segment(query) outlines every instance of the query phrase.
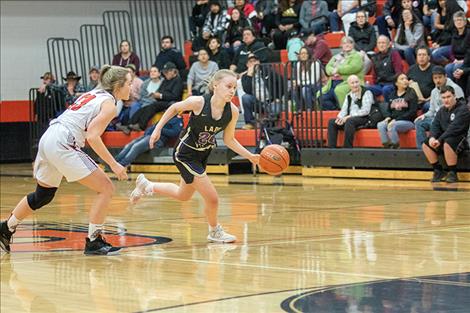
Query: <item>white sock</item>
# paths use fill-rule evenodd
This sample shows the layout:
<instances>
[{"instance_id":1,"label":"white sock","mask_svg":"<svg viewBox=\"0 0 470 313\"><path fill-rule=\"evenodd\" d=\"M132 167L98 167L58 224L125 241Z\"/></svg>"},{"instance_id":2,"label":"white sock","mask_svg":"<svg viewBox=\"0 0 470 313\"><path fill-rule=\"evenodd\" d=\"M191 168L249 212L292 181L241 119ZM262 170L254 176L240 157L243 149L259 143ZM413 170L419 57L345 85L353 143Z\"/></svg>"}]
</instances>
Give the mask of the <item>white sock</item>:
<instances>
[{"instance_id":1,"label":"white sock","mask_svg":"<svg viewBox=\"0 0 470 313\"><path fill-rule=\"evenodd\" d=\"M10 232L14 232L21 221L17 219L15 215L14 216L12 213L7 222L8 229L9 227Z\"/></svg>"},{"instance_id":2,"label":"white sock","mask_svg":"<svg viewBox=\"0 0 470 313\"><path fill-rule=\"evenodd\" d=\"M218 224L214 227L213 227L209 225L209 230L210 232L215 231L217 227L219 224Z\"/></svg>"},{"instance_id":3,"label":"white sock","mask_svg":"<svg viewBox=\"0 0 470 313\"><path fill-rule=\"evenodd\" d=\"M153 193L153 183L149 182L145 188L145 190L144 190L147 195L152 195Z\"/></svg>"},{"instance_id":4,"label":"white sock","mask_svg":"<svg viewBox=\"0 0 470 313\"><path fill-rule=\"evenodd\" d=\"M88 238L92 241L96 239L102 232L103 234L103 228L104 228L103 224L94 224L90 223L89 226L88 234Z\"/></svg>"}]
</instances>

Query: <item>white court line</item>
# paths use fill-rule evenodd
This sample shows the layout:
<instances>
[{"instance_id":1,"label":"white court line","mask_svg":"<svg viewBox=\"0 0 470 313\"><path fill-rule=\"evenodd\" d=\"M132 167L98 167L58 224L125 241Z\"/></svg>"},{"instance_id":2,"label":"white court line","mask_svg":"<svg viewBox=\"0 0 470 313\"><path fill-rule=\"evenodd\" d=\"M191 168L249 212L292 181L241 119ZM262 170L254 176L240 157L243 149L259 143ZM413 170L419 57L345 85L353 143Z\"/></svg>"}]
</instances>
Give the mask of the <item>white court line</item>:
<instances>
[{"instance_id":1,"label":"white court line","mask_svg":"<svg viewBox=\"0 0 470 313\"><path fill-rule=\"evenodd\" d=\"M379 279L397 279L401 277L391 276L374 275L366 274L360 274L344 272L327 271L319 270L300 269L292 268L288 268L275 266L259 265L251 264L235 263L221 262L201 260L189 259L177 258L154 256L156 255L148 256L141 255L135 254L126 254L129 256L140 258L147 258L149 257L153 259L168 260L174 261L195 263L202 264L211 264L231 266L240 267L261 269L274 270L284 271L291 272L310 273L319 274L328 274L348 276L357 277L361 277Z\"/></svg>"},{"instance_id":2,"label":"white court line","mask_svg":"<svg viewBox=\"0 0 470 313\"><path fill-rule=\"evenodd\" d=\"M339 236L324 238L315 238L299 240L291 239L293 240L276 241L261 243L256 243L250 244L248 241L248 247L289 244L299 244L307 242L318 242L342 239L343 235ZM433 232L452 231L454 230L470 228L470 225L458 227L451 227L440 229L431 229L419 231L420 230L410 230L394 231L375 233L371 234L376 237L390 235L399 235L416 233L416 234ZM206 243L208 244L197 248L190 246L188 248L176 250L162 250L161 253L164 254L200 250L207 249L211 243ZM20 264L37 262L48 261L61 261L80 258L90 258L90 256L81 255L81 257L75 256L66 258L47 260L29 260L14 262L16 264ZM147 247L135 247L132 252L128 253L124 252L115 256L108 256L109 258L123 256L153 257L157 256L141 255L134 254L135 250L146 252L152 252L149 250L143 250ZM244 246L242 244L234 243L238 247ZM180 259L182 260L193 261L190 259ZM0 265L5 263L9 262L1 262ZM220 265L224 263L216 263ZM160 245L159 247L164 247Z\"/></svg>"}]
</instances>

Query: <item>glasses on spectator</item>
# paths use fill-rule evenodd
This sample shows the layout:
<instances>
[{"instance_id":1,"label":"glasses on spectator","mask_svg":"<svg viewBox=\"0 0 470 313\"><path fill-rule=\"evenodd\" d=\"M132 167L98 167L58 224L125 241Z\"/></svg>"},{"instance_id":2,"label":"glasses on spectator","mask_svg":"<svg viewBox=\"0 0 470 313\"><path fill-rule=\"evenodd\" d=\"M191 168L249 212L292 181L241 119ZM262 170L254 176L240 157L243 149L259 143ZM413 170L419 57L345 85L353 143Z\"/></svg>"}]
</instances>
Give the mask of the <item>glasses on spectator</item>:
<instances>
[{"instance_id":1,"label":"glasses on spectator","mask_svg":"<svg viewBox=\"0 0 470 313\"><path fill-rule=\"evenodd\" d=\"M357 18L364 18L367 16L363 15L356 15Z\"/></svg>"}]
</instances>

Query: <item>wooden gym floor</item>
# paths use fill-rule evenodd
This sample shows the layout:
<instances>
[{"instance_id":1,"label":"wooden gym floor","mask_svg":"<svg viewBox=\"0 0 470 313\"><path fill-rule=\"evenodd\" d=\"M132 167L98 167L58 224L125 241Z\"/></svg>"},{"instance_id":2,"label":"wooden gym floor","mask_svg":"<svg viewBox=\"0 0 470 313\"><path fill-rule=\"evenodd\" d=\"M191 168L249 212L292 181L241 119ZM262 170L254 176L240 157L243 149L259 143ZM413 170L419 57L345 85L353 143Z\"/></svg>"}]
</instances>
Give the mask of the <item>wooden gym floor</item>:
<instances>
[{"instance_id":1,"label":"wooden gym floor","mask_svg":"<svg viewBox=\"0 0 470 313\"><path fill-rule=\"evenodd\" d=\"M87 257L82 252L87 226L87 210L94 195L80 185L63 182L53 202L22 224L15 235L11 254L1 254L1 312L366 312L383 312L386 308L394 312L410 312L439 307L442 303L452 306L452 312L466 312L470 305L470 183L432 185L424 181L401 181L313 178L292 175L279 178L245 175L211 175L220 196L220 223L239 238L235 244L210 244L206 242L207 230L200 196L184 203L157 196L144 199L135 206L129 206L127 198L134 185L133 181L115 182L117 189L107 220L107 240L125 247L119 256ZM35 186L29 165L1 165L1 219L5 219L16 203ZM179 176L150 174L149 179L178 182Z\"/></svg>"}]
</instances>

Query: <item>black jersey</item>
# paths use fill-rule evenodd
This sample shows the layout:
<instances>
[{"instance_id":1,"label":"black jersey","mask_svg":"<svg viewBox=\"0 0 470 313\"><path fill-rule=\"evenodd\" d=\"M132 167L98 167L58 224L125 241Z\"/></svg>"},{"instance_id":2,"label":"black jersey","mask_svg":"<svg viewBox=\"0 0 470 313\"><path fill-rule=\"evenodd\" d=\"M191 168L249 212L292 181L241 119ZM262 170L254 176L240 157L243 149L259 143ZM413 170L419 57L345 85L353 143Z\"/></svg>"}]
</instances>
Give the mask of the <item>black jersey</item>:
<instances>
[{"instance_id":1,"label":"black jersey","mask_svg":"<svg viewBox=\"0 0 470 313\"><path fill-rule=\"evenodd\" d=\"M180 137L181 142L185 145L195 150L202 151L209 150L216 146L215 135L225 129L230 122L232 118L231 103L229 102L225 104L221 118L217 120L213 119L211 108L211 100L212 94L207 94L203 96L204 100L203 108L199 115L195 115L193 111L190 116L189 122L187 127Z\"/></svg>"}]
</instances>

